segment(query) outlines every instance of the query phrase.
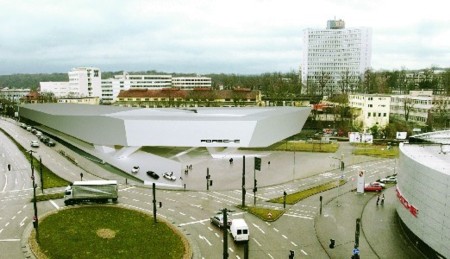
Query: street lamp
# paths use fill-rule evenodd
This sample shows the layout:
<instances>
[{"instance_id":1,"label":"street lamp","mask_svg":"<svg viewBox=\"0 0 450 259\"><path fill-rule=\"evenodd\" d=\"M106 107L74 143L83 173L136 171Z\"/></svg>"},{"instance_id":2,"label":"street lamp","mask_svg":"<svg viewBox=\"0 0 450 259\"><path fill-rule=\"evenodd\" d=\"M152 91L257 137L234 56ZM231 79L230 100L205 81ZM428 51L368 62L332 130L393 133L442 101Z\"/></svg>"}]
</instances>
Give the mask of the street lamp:
<instances>
[{"instance_id":1,"label":"street lamp","mask_svg":"<svg viewBox=\"0 0 450 259\"><path fill-rule=\"evenodd\" d=\"M33 223L34 227L36 230L36 239L39 244L39 240L38 221L38 213L37 209L36 192L36 188L37 186L35 182L34 168L33 157L32 152L36 153L35 151L31 150L29 150L30 156L31 172L31 176L33 188L33 200L34 212Z\"/></svg>"},{"instance_id":2,"label":"street lamp","mask_svg":"<svg viewBox=\"0 0 450 259\"><path fill-rule=\"evenodd\" d=\"M337 193L336 202L338 207L340 206L339 203L339 198L340 186L340 182L344 177L344 163L343 158L344 160L344 154L341 154L341 158L334 157L330 156L329 158L330 158L334 159L339 160L339 169L341 170L341 174L338 180L338 184Z\"/></svg>"}]
</instances>

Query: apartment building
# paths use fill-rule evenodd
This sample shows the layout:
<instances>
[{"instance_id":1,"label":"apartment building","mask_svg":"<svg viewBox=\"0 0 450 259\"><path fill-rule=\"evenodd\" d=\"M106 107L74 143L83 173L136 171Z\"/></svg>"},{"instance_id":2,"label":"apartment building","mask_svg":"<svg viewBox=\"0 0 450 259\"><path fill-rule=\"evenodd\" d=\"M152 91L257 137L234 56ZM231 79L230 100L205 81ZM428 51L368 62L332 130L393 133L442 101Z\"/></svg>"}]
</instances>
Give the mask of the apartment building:
<instances>
[{"instance_id":1,"label":"apartment building","mask_svg":"<svg viewBox=\"0 0 450 259\"><path fill-rule=\"evenodd\" d=\"M197 88L210 88L212 84L212 79L208 77L204 77L198 76L196 77L173 77L172 80L172 86L176 88L184 89L188 90L187 89L191 90Z\"/></svg>"},{"instance_id":2,"label":"apartment building","mask_svg":"<svg viewBox=\"0 0 450 259\"><path fill-rule=\"evenodd\" d=\"M198 76L192 77L174 77L171 75L131 75L124 73L121 75L117 75L112 78L102 80L102 94L101 98L103 103L112 103L116 101L120 91L134 89L163 89L173 87L178 89L191 90L197 88L211 88L212 83L211 78Z\"/></svg>"},{"instance_id":3,"label":"apartment building","mask_svg":"<svg viewBox=\"0 0 450 259\"><path fill-rule=\"evenodd\" d=\"M429 122L429 115L443 112L447 114L447 117L450 112L450 97L448 96L433 95L433 91L431 90L424 91L412 91L407 95L393 95L391 98L391 111L392 115L400 117L411 122L414 122L424 126Z\"/></svg>"},{"instance_id":4,"label":"apartment building","mask_svg":"<svg viewBox=\"0 0 450 259\"><path fill-rule=\"evenodd\" d=\"M312 94L331 95L342 92L347 92L351 93L355 91L359 80L367 69L371 67L372 37L372 32L370 28L345 28L345 22L342 20L328 20L326 29L318 29L308 28L303 31L303 44L304 44L302 56L302 81L306 87L302 89L302 93Z\"/></svg>"},{"instance_id":5,"label":"apartment building","mask_svg":"<svg viewBox=\"0 0 450 259\"><path fill-rule=\"evenodd\" d=\"M3 99L8 100L12 102L18 102L23 98L30 93L30 89L10 89L7 87L0 89L0 99Z\"/></svg>"},{"instance_id":6,"label":"apartment building","mask_svg":"<svg viewBox=\"0 0 450 259\"><path fill-rule=\"evenodd\" d=\"M69 95L70 91L69 82L40 82L40 93L53 93L53 95L57 98L65 97Z\"/></svg>"},{"instance_id":7,"label":"apartment building","mask_svg":"<svg viewBox=\"0 0 450 259\"><path fill-rule=\"evenodd\" d=\"M350 94L349 97L349 106L353 109L354 123L361 125L364 130L370 129L371 127L376 126L380 128L384 128L389 124L390 108L390 104L391 98L389 95L371 94Z\"/></svg>"}]
</instances>

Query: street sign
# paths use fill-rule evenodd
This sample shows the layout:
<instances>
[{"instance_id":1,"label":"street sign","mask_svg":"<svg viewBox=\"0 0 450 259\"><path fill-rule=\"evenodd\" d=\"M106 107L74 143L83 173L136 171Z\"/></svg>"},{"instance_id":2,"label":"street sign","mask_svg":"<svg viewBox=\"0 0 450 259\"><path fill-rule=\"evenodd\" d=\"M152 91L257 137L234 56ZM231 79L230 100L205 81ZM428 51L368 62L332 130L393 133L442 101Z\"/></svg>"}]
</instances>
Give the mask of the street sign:
<instances>
[{"instance_id":1,"label":"street sign","mask_svg":"<svg viewBox=\"0 0 450 259\"><path fill-rule=\"evenodd\" d=\"M254 169L260 171L261 171L261 158L255 157L254 163L255 165Z\"/></svg>"}]
</instances>

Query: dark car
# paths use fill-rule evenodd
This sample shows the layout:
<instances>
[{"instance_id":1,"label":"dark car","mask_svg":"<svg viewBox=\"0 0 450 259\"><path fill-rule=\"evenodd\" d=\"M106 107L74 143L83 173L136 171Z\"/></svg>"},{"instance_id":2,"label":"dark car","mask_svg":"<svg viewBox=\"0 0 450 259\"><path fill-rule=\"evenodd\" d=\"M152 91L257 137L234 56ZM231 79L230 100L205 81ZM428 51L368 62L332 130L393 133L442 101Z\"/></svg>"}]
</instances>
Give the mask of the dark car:
<instances>
[{"instance_id":1,"label":"dark car","mask_svg":"<svg viewBox=\"0 0 450 259\"><path fill-rule=\"evenodd\" d=\"M50 147L52 147L56 145L56 144L53 140L48 137L44 137L44 138L40 140L46 145Z\"/></svg>"},{"instance_id":2,"label":"dark car","mask_svg":"<svg viewBox=\"0 0 450 259\"><path fill-rule=\"evenodd\" d=\"M159 175L152 171L147 171L147 175L151 177L156 180L159 179Z\"/></svg>"}]
</instances>

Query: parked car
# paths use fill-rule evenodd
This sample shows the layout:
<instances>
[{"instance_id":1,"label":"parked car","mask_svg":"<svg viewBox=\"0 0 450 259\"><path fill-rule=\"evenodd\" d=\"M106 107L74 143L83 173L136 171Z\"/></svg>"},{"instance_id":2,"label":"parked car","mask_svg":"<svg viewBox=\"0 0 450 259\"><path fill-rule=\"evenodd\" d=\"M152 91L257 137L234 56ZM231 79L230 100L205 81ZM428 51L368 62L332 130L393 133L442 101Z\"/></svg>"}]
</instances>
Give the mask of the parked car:
<instances>
[{"instance_id":1,"label":"parked car","mask_svg":"<svg viewBox=\"0 0 450 259\"><path fill-rule=\"evenodd\" d=\"M380 182L373 182L369 184L372 186L380 186L384 189L385 188L385 184Z\"/></svg>"},{"instance_id":2,"label":"parked car","mask_svg":"<svg viewBox=\"0 0 450 259\"><path fill-rule=\"evenodd\" d=\"M156 180L160 179L159 178L159 175L157 174L153 171L147 171L147 175L151 177Z\"/></svg>"},{"instance_id":3,"label":"parked car","mask_svg":"<svg viewBox=\"0 0 450 259\"><path fill-rule=\"evenodd\" d=\"M131 170L132 173L138 173L140 169L140 167L138 166L133 166Z\"/></svg>"},{"instance_id":4,"label":"parked car","mask_svg":"<svg viewBox=\"0 0 450 259\"><path fill-rule=\"evenodd\" d=\"M173 172L167 173L169 172L165 172L163 175L163 177L169 180L174 181L176 180L176 178L173 174Z\"/></svg>"},{"instance_id":5,"label":"parked car","mask_svg":"<svg viewBox=\"0 0 450 259\"><path fill-rule=\"evenodd\" d=\"M380 179L379 182L384 183L397 183L397 179L396 176L388 176L388 177Z\"/></svg>"},{"instance_id":6,"label":"parked car","mask_svg":"<svg viewBox=\"0 0 450 259\"><path fill-rule=\"evenodd\" d=\"M28 126L24 123L21 123L20 126L21 128L26 129L27 127Z\"/></svg>"},{"instance_id":7,"label":"parked car","mask_svg":"<svg viewBox=\"0 0 450 259\"><path fill-rule=\"evenodd\" d=\"M48 138L47 139L44 143L48 146L50 147L54 147L56 144L52 139Z\"/></svg>"},{"instance_id":8,"label":"parked car","mask_svg":"<svg viewBox=\"0 0 450 259\"><path fill-rule=\"evenodd\" d=\"M36 140L32 140L31 143L31 147L39 147L39 142Z\"/></svg>"},{"instance_id":9,"label":"parked car","mask_svg":"<svg viewBox=\"0 0 450 259\"><path fill-rule=\"evenodd\" d=\"M222 228L224 224L223 221L223 213L219 213L211 217L210 220L211 224L213 224L219 227L220 228ZM227 227L229 228L231 226L232 222L231 216L228 213L227 216Z\"/></svg>"},{"instance_id":10,"label":"parked car","mask_svg":"<svg viewBox=\"0 0 450 259\"><path fill-rule=\"evenodd\" d=\"M381 192L383 188L379 185L374 186L370 184L366 184L364 190L366 192Z\"/></svg>"}]
</instances>

